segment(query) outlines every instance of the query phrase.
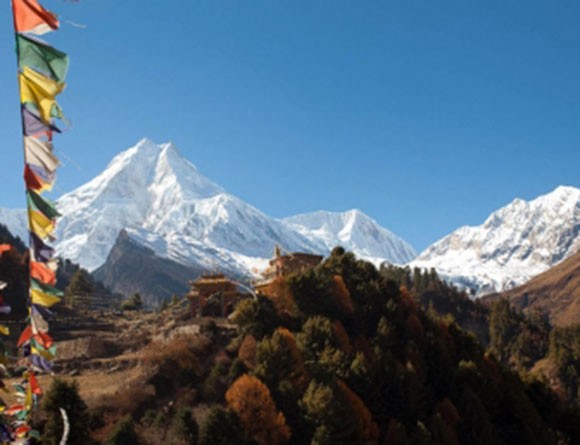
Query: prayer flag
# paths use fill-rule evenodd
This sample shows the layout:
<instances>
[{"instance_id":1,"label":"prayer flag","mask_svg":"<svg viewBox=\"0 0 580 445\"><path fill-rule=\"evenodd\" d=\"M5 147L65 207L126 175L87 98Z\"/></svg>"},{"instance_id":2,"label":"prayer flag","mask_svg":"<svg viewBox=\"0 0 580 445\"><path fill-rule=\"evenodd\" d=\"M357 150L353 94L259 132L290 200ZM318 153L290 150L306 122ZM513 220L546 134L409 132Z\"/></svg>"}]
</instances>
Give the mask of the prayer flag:
<instances>
[{"instance_id":1,"label":"prayer flag","mask_svg":"<svg viewBox=\"0 0 580 445\"><path fill-rule=\"evenodd\" d=\"M39 314L46 320L48 320L54 315L53 312L46 308L42 306L32 304L31 307L32 312L35 312Z\"/></svg>"},{"instance_id":2,"label":"prayer flag","mask_svg":"<svg viewBox=\"0 0 580 445\"><path fill-rule=\"evenodd\" d=\"M27 198L29 207L35 210L39 211L49 218L53 219L61 216L59 212L56 209L53 203L49 201L37 193L31 190L27 190Z\"/></svg>"},{"instance_id":3,"label":"prayer flag","mask_svg":"<svg viewBox=\"0 0 580 445\"><path fill-rule=\"evenodd\" d=\"M32 336L32 329L30 325L28 325L23 331L21 334L17 343L17 347L19 347L19 348L23 345L29 342Z\"/></svg>"},{"instance_id":4,"label":"prayer flag","mask_svg":"<svg viewBox=\"0 0 580 445\"><path fill-rule=\"evenodd\" d=\"M43 263L51 260L54 254L54 248L47 245L42 241L42 239L32 232L29 232L30 244L34 260Z\"/></svg>"},{"instance_id":5,"label":"prayer flag","mask_svg":"<svg viewBox=\"0 0 580 445\"><path fill-rule=\"evenodd\" d=\"M4 412L8 415L11 416L16 414L24 409L24 406L21 404L14 404L16 405L12 405Z\"/></svg>"},{"instance_id":6,"label":"prayer flag","mask_svg":"<svg viewBox=\"0 0 580 445\"><path fill-rule=\"evenodd\" d=\"M62 131L53 124L48 124L44 123L39 115L33 110L25 105L22 105L22 114L23 132L25 136L35 136L44 135L50 139L52 138L52 133L55 132L59 133Z\"/></svg>"},{"instance_id":7,"label":"prayer flag","mask_svg":"<svg viewBox=\"0 0 580 445\"><path fill-rule=\"evenodd\" d=\"M31 282L31 288L42 292L48 294L59 297L63 297L64 296L64 292L56 288L32 278L30 284Z\"/></svg>"},{"instance_id":8,"label":"prayer flag","mask_svg":"<svg viewBox=\"0 0 580 445\"><path fill-rule=\"evenodd\" d=\"M55 351L51 351L50 349L46 349L39 347L33 345L31 348L31 353L37 355L38 355L45 359L49 361L52 361L55 357Z\"/></svg>"},{"instance_id":9,"label":"prayer flag","mask_svg":"<svg viewBox=\"0 0 580 445\"><path fill-rule=\"evenodd\" d=\"M27 32L40 35L50 31L58 29L59 23L56 15L42 7L37 0L13 0L13 9L15 21L15 28L18 33Z\"/></svg>"},{"instance_id":10,"label":"prayer flag","mask_svg":"<svg viewBox=\"0 0 580 445\"><path fill-rule=\"evenodd\" d=\"M27 189L32 190L38 191L51 190L53 185L54 179L50 173L43 171L42 167L31 164L26 164L24 174L24 178Z\"/></svg>"},{"instance_id":11,"label":"prayer flag","mask_svg":"<svg viewBox=\"0 0 580 445\"><path fill-rule=\"evenodd\" d=\"M30 361L32 365L41 370L44 371L50 372L52 369L52 364L41 356L34 354L33 353L30 357Z\"/></svg>"},{"instance_id":12,"label":"prayer flag","mask_svg":"<svg viewBox=\"0 0 580 445\"><path fill-rule=\"evenodd\" d=\"M30 294L32 303L47 307L50 307L60 302L61 298L41 291L37 289L31 289Z\"/></svg>"},{"instance_id":13,"label":"prayer flag","mask_svg":"<svg viewBox=\"0 0 580 445\"><path fill-rule=\"evenodd\" d=\"M54 173L58 167L60 163L57 157L53 153L53 146L51 141L43 141L32 136L24 137L24 145L26 162L32 164L40 166L49 173Z\"/></svg>"},{"instance_id":14,"label":"prayer flag","mask_svg":"<svg viewBox=\"0 0 580 445\"><path fill-rule=\"evenodd\" d=\"M68 70L69 60L68 55L56 49L41 41L22 35L16 35L19 68L23 71L26 66L32 68L59 82L64 82Z\"/></svg>"},{"instance_id":15,"label":"prayer flag","mask_svg":"<svg viewBox=\"0 0 580 445\"><path fill-rule=\"evenodd\" d=\"M37 395L41 395L42 391L34 374L30 372L29 378L29 382L32 392Z\"/></svg>"},{"instance_id":16,"label":"prayer flag","mask_svg":"<svg viewBox=\"0 0 580 445\"><path fill-rule=\"evenodd\" d=\"M30 264L30 276L42 282L47 284L52 285L56 284L56 272L50 266L52 262L42 263L31 261Z\"/></svg>"},{"instance_id":17,"label":"prayer flag","mask_svg":"<svg viewBox=\"0 0 580 445\"><path fill-rule=\"evenodd\" d=\"M33 334L43 333L47 333L49 328L48 323L42 316L39 312L31 311L30 316L31 325Z\"/></svg>"},{"instance_id":18,"label":"prayer flag","mask_svg":"<svg viewBox=\"0 0 580 445\"><path fill-rule=\"evenodd\" d=\"M9 335L10 332L8 327L4 326L5 325L0 325L0 334L5 335Z\"/></svg>"},{"instance_id":19,"label":"prayer flag","mask_svg":"<svg viewBox=\"0 0 580 445\"><path fill-rule=\"evenodd\" d=\"M64 88L65 84L49 78L25 66L23 71L19 74L21 101L22 104L30 103L34 105L38 108L42 121L46 124L50 124L54 111L59 109L57 104L55 98Z\"/></svg>"},{"instance_id":20,"label":"prayer flag","mask_svg":"<svg viewBox=\"0 0 580 445\"><path fill-rule=\"evenodd\" d=\"M53 238L52 234L55 228L54 220L50 219L40 212L29 208L28 210L29 222L29 226L31 231L37 235L42 239Z\"/></svg>"},{"instance_id":21,"label":"prayer flag","mask_svg":"<svg viewBox=\"0 0 580 445\"><path fill-rule=\"evenodd\" d=\"M31 164L27 164L32 172L36 175L43 184L44 189L48 189L48 190L52 189L52 186L56 179L56 173L51 173L47 171L39 165Z\"/></svg>"}]
</instances>

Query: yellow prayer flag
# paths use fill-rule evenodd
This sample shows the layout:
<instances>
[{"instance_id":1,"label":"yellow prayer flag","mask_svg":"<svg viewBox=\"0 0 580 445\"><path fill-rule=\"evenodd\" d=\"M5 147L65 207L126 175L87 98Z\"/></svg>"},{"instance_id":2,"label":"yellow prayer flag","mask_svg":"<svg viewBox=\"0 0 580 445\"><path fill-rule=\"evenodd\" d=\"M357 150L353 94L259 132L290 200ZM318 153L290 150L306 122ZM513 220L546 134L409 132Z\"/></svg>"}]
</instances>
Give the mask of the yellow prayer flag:
<instances>
[{"instance_id":1,"label":"yellow prayer flag","mask_svg":"<svg viewBox=\"0 0 580 445\"><path fill-rule=\"evenodd\" d=\"M40 348L34 347L36 346L31 346L31 353L34 354L38 355L42 357L46 360L49 361L53 361L55 357L55 355L53 354L48 350Z\"/></svg>"},{"instance_id":2,"label":"yellow prayer flag","mask_svg":"<svg viewBox=\"0 0 580 445\"><path fill-rule=\"evenodd\" d=\"M31 299L33 304L37 304L46 307L50 307L62 300L58 297L48 294L36 289L31 289L30 292Z\"/></svg>"},{"instance_id":3,"label":"yellow prayer flag","mask_svg":"<svg viewBox=\"0 0 580 445\"><path fill-rule=\"evenodd\" d=\"M29 385L26 391L26 394L25 398L23 402L24 410L29 411L31 410L33 402L32 397L32 391Z\"/></svg>"},{"instance_id":4,"label":"yellow prayer flag","mask_svg":"<svg viewBox=\"0 0 580 445\"><path fill-rule=\"evenodd\" d=\"M34 71L26 66L23 71L19 76L21 99L21 103L31 103L37 106L43 123L50 124L53 108L56 104L55 98L65 87L65 83L58 82Z\"/></svg>"},{"instance_id":5,"label":"yellow prayer flag","mask_svg":"<svg viewBox=\"0 0 580 445\"><path fill-rule=\"evenodd\" d=\"M30 209L28 210L29 218L29 226L32 231L42 239L51 238L55 228L55 223L40 212L35 210Z\"/></svg>"},{"instance_id":6,"label":"yellow prayer flag","mask_svg":"<svg viewBox=\"0 0 580 445\"><path fill-rule=\"evenodd\" d=\"M0 334L5 335L9 335L10 332L8 327L4 326L5 325L0 325Z\"/></svg>"}]
</instances>

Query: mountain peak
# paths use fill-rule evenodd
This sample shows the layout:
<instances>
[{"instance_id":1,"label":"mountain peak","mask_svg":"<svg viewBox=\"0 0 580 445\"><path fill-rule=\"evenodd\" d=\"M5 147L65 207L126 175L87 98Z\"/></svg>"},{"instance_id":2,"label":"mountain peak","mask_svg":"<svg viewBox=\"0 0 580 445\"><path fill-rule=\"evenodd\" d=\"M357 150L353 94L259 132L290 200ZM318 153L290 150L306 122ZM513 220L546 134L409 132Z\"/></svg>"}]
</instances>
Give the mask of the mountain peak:
<instances>
[{"instance_id":1,"label":"mountain peak","mask_svg":"<svg viewBox=\"0 0 580 445\"><path fill-rule=\"evenodd\" d=\"M548 193L529 201L518 199L495 211L480 226L462 227L428 247L412 264L417 267L436 268L440 274L462 286L470 287L478 293L496 292L509 289L524 282L580 250L580 189L568 186L561 186Z\"/></svg>"},{"instance_id":2,"label":"mountain peak","mask_svg":"<svg viewBox=\"0 0 580 445\"><path fill-rule=\"evenodd\" d=\"M319 211L307 214L301 214L282 220L296 228L299 232L308 237L316 237L322 240L328 251L337 246L348 247L362 257L378 264L384 261L403 263L410 261L416 257L416 253L411 246L388 230L382 227L373 219L358 209L353 209L343 212Z\"/></svg>"}]
</instances>

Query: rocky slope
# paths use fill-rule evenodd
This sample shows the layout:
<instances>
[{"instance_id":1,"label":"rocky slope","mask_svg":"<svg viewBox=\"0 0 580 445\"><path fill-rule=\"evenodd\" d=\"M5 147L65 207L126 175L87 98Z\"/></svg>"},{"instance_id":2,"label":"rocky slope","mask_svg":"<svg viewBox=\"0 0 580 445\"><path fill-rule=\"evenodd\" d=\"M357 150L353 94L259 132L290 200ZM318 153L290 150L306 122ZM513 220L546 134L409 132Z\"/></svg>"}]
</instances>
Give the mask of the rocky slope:
<instances>
[{"instance_id":1,"label":"rocky slope","mask_svg":"<svg viewBox=\"0 0 580 445\"><path fill-rule=\"evenodd\" d=\"M484 302L492 302L500 298L506 298L517 308L527 313L539 312L548 314L553 325L564 326L580 323L580 251L547 271L533 278L523 285L502 293L490 295L482 298Z\"/></svg>"}]
</instances>

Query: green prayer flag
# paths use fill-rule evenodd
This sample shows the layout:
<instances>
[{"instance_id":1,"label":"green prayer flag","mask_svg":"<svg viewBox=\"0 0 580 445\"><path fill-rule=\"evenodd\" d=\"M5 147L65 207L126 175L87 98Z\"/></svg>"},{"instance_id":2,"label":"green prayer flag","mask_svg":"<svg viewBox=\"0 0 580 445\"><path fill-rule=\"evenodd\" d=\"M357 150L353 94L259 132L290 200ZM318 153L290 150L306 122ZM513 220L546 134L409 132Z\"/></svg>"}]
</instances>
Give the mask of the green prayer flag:
<instances>
[{"instance_id":1,"label":"green prayer flag","mask_svg":"<svg viewBox=\"0 0 580 445\"><path fill-rule=\"evenodd\" d=\"M40 212L41 213L51 220L52 220L62 215L55 208L53 203L49 201L44 199L41 195L32 190L27 190L27 199L29 207Z\"/></svg>"},{"instance_id":2,"label":"green prayer flag","mask_svg":"<svg viewBox=\"0 0 580 445\"><path fill-rule=\"evenodd\" d=\"M37 290L50 295L58 297L63 297L64 295L63 291L41 282L33 278L32 278L30 282L31 289Z\"/></svg>"},{"instance_id":3,"label":"green prayer flag","mask_svg":"<svg viewBox=\"0 0 580 445\"><path fill-rule=\"evenodd\" d=\"M21 70L25 67L32 68L59 82L64 82L68 69L69 63L69 59L68 55L38 40L19 34L16 35L17 43L18 63Z\"/></svg>"}]
</instances>

